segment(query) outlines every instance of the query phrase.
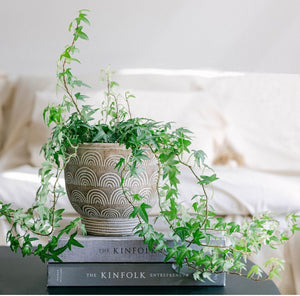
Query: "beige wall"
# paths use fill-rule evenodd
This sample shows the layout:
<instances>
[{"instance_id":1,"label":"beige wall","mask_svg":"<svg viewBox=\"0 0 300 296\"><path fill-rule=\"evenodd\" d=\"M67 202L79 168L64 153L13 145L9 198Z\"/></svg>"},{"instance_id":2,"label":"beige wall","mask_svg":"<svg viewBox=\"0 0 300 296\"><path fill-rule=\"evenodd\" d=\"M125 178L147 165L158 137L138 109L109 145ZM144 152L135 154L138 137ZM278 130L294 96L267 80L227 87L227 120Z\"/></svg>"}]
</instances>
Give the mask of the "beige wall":
<instances>
[{"instance_id":1,"label":"beige wall","mask_svg":"<svg viewBox=\"0 0 300 296\"><path fill-rule=\"evenodd\" d=\"M211 68L238 71L279 72L300 73L300 1L296 0L129 0L18 0L0 0L0 71L7 71L10 75L29 74L54 75L57 57L71 36L66 32L69 22L80 8L91 8L90 18L93 25L88 31L90 42L80 44L84 64L80 71L84 73L93 73L111 63L113 69L141 67L176 68Z\"/></svg>"}]
</instances>

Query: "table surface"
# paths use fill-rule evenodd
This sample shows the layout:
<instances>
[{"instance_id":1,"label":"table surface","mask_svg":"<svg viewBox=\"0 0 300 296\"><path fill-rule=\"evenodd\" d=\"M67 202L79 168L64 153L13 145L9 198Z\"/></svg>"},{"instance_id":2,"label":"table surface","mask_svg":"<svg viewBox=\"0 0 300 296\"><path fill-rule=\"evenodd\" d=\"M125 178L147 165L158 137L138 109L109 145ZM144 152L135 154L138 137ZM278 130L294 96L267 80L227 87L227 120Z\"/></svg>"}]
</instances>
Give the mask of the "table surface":
<instances>
[{"instance_id":1,"label":"table surface","mask_svg":"<svg viewBox=\"0 0 300 296\"><path fill-rule=\"evenodd\" d=\"M46 285L47 281L47 264L45 264L37 257L32 256L23 258L20 254L16 254L11 251L9 247L1 246L0 249L0 294L89 294L176 294L207 294L234 295L238 294L257 295L279 295L279 291L273 282L269 280L268 281L256 282L249 279L240 277L236 275L226 275L226 287L69 287L59 287L47 289ZM250 267L252 262L248 262Z\"/></svg>"}]
</instances>

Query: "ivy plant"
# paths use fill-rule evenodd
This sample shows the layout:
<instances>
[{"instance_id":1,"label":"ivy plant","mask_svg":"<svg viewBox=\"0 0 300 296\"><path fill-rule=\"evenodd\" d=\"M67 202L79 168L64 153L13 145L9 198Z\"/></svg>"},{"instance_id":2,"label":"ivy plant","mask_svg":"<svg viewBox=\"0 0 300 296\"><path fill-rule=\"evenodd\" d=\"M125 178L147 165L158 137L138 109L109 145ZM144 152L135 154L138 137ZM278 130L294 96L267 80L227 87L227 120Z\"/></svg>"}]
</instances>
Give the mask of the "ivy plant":
<instances>
[{"instance_id":1,"label":"ivy plant","mask_svg":"<svg viewBox=\"0 0 300 296\"><path fill-rule=\"evenodd\" d=\"M143 238L151 251L164 253L166 262L174 258L179 269L185 265L191 269L196 280L210 279L212 274L222 273L237 274L257 281L280 277L279 273L284 268L284 261L278 258L269 258L262 267L255 265L248 271L246 263L248 257L259 252L264 245L274 248L279 244L285 243L299 228L297 224L298 215L292 213L287 216L288 230L280 232L279 223L272 213L262 213L246 220L242 223L226 222L222 217L218 217L210 204L206 188L218 179L215 173L206 163L206 154L201 150L190 150L192 133L183 127L175 129L172 123L163 123L145 118L133 118L130 109L130 100L137 98L128 91L121 95L118 91L118 83L112 80L112 72L108 69L102 71L102 79L107 87L104 96L97 109L88 104L89 99L82 89L90 87L75 76L70 65L80 62L77 56L79 50L77 46L79 40L89 40L84 27L90 24L87 16L88 10L80 10L78 16L71 22L69 29L73 37L71 43L67 45L59 58L57 70L57 89L62 101L58 104L49 105L44 111L43 117L46 124L52 128L51 136L42 148L45 159L39 171L41 183L32 206L27 209L13 209L11 205L0 202L0 214L10 223L11 227L7 234L7 241L14 252L20 249L23 255L38 255L44 263L50 259L60 261L59 256L67 249L83 246L75 239L78 231L85 234L85 229L80 218L76 218L65 227L61 227L64 209L57 209L57 201L65 196L65 188L59 184L59 179L68 161L75 156L78 145L85 143L113 143L124 144L131 152L131 157L127 159L121 158L116 165L122 176L120 185L127 200L132 206L131 218L137 218L138 222L134 230L135 234ZM124 170L130 170L130 176L137 176L141 169L139 164L147 158L146 149L150 149L157 159L159 176L156 187L160 212L155 221L159 219L168 225L170 232L167 236L155 229L155 224L150 221L148 213L151 206L143 201L144 197L137 194L131 195L124 187ZM178 187L180 180L180 174L183 167L187 168L194 177L195 183L199 184L199 193L190 197L193 201L192 208L186 209L178 200L179 196ZM33 243L41 237L49 237L48 243L43 246L40 242L34 248ZM62 247L58 247L58 242L62 235L68 235L69 239ZM226 240L226 245L220 241L220 236ZM132 199L140 201L137 205L132 203ZM265 277L262 268L268 269ZM68 153L72 147L75 153ZM172 239L172 246L167 242Z\"/></svg>"}]
</instances>

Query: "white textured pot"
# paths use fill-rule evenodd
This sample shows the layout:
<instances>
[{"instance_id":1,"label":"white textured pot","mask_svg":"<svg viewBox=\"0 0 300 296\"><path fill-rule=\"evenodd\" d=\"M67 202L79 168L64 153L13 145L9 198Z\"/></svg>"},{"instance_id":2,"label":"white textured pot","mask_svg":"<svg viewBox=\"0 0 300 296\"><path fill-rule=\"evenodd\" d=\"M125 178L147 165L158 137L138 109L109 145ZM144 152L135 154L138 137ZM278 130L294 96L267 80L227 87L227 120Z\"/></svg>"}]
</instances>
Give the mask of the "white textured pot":
<instances>
[{"instance_id":1,"label":"white textured pot","mask_svg":"<svg viewBox=\"0 0 300 296\"><path fill-rule=\"evenodd\" d=\"M80 214L86 227L87 232L91 235L110 236L133 235L133 228L137 223L136 219L128 218L132 211L132 207L124 195L120 185L121 179L121 173L115 167L121 157L126 159L131 153L125 146L114 143L86 143L80 145L77 150L77 155L71 158L65 169L65 180L67 193L70 201L75 210ZM139 174L139 178L129 178L129 171L124 172L125 181L124 186L129 192L135 194L137 193L145 197L142 201L153 206L157 197L156 191L157 173L157 162L150 150L146 152L150 159L145 161L140 165L144 170ZM130 200L135 204L138 202Z\"/></svg>"}]
</instances>

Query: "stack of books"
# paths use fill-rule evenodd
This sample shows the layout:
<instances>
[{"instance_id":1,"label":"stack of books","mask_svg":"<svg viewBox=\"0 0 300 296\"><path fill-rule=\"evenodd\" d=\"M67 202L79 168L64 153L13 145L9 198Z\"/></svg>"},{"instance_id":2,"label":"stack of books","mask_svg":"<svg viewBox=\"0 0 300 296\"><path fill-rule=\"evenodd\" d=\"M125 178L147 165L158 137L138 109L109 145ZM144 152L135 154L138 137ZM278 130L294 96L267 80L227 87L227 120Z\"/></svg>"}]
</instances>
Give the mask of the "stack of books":
<instances>
[{"instance_id":1,"label":"stack of books","mask_svg":"<svg viewBox=\"0 0 300 296\"><path fill-rule=\"evenodd\" d=\"M48 262L48 287L97 286L225 286L225 274L215 274L211 277L213 282L206 280L203 282L194 280L192 273L184 273L183 268L179 274L176 270L176 266L172 262L164 263L164 255L158 252L151 252L140 238L136 237L107 237L85 236L77 236L76 238L85 248L72 247L72 250L66 250L60 257L64 263L52 262Z\"/></svg>"}]
</instances>

